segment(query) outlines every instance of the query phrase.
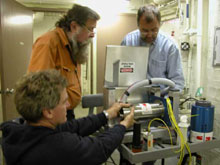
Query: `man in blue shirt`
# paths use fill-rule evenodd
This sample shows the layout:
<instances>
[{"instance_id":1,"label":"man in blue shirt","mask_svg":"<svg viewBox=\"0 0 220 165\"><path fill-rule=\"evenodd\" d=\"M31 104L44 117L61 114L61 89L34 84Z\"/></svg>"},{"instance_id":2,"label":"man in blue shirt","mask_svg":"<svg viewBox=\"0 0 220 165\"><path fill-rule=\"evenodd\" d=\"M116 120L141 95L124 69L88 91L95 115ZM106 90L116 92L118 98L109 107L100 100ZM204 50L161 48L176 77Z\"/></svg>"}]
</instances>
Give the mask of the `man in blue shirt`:
<instances>
[{"instance_id":1,"label":"man in blue shirt","mask_svg":"<svg viewBox=\"0 0 220 165\"><path fill-rule=\"evenodd\" d=\"M159 30L161 23L161 16L158 8L153 5L148 5L139 8L137 15L137 22L139 29L131 32L126 35L121 44L121 45L132 46L148 46L149 48L148 69L147 74L147 78L166 78L171 80L176 83L175 89L183 90L184 86L184 79L182 70L181 57L178 47L172 39L161 32ZM165 88L162 85L161 88Z\"/></svg>"},{"instance_id":2,"label":"man in blue shirt","mask_svg":"<svg viewBox=\"0 0 220 165\"><path fill-rule=\"evenodd\" d=\"M153 78L166 78L172 80L175 84L175 89L179 90L183 90L184 86L184 80L181 61L181 57L180 52L176 44L173 39L167 36L161 32L159 30L161 23L161 15L157 7L153 5L146 5L148 6L143 6L139 8L137 15L137 22L139 29L131 32L126 35L121 44L121 45L132 46L149 46L149 51L148 66L147 77L148 79ZM122 155L120 155L120 165L130 165L130 162L124 159ZM143 165L152 165L155 161L145 162L144 161ZM160 88L165 88L162 84Z\"/></svg>"}]
</instances>

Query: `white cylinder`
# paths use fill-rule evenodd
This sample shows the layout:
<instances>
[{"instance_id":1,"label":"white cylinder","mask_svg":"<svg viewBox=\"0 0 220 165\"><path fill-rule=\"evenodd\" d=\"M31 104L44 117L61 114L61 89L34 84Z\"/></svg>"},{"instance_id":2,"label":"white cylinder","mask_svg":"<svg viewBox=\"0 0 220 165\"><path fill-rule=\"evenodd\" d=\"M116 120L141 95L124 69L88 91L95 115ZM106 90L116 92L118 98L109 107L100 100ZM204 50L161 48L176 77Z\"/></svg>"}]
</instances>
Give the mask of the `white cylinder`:
<instances>
[{"instance_id":1,"label":"white cylinder","mask_svg":"<svg viewBox=\"0 0 220 165\"><path fill-rule=\"evenodd\" d=\"M180 123L178 125L183 136L184 140L184 142L187 142L188 140L188 130L189 124L187 122L187 117L188 116L185 115L181 116L180 121ZM179 135L177 138L177 144L181 144L181 140Z\"/></svg>"},{"instance_id":2,"label":"white cylinder","mask_svg":"<svg viewBox=\"0 0 220 165\"><path fill-rule=\"evenodd\" d=\"M188 126L184 127L179 126L181 132L184 138L184 142L188 140ZM180 138L180 136L178 136L177 140L177 144L180 144L181 143Z\"/></svg>"}]
</instances>

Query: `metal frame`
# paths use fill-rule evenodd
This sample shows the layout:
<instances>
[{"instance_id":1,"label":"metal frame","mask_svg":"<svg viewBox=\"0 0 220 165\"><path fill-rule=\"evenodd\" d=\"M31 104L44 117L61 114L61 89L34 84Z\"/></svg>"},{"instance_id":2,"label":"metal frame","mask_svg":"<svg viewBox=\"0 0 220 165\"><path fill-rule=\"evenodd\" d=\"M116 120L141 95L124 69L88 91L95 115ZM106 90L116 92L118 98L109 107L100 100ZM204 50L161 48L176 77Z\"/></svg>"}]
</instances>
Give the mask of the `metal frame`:
<instances>
[{"instance_id":1,"label":"metal frame","mask_svg":"<svg viewBox=\"0 0 220 165\"><path fill-rule=\"evenodd\" d=\"M154 151L145 151L137 153L133 153L125 144L121 144L121 145L119 148L120 151L124 158L128 160L131 163L138 163L150 161L159 159L171 157L175 156L179 156L179 153L175 153L174 151L176 151L180 149L180 147L175 145L176 146L171 147L170 145L164 145L164 148L154 149ZM220 148L220 140L218 139L214 139L211 141L195 143L189 143L189 145L191 153L199 152L201 151L208 150L216 148ZM189 152L185 151L186 154Z\"/></svg>"}]
</instances>

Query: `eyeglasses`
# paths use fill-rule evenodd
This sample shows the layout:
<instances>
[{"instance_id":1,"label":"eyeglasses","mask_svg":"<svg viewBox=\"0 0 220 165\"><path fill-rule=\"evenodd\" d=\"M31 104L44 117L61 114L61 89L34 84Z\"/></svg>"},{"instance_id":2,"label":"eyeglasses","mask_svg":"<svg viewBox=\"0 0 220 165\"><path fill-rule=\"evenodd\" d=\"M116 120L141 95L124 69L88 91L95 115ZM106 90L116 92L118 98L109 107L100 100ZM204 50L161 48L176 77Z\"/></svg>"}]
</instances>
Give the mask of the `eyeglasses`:
<instances>
[{"instance_id":1,"label":"eyeglasses","mask_svg":"<svg viewBox=\"0 0 220 165\"><path fill-rule=\"evenodd\" d=\"M158 33L159 29L155 28L156 29L146 30L148 29L143 29L139 28L140 33L143 35L147 35L151 34L152 35L156 35Z\"/></svg>"},{"instance_id":2,"label":"eyeglasses","mask_svg":"<svg viewBox=\"0 0 220 165\"><path fill-rule=\"evenodd\" d=\"M152 34L150 35L155 35L159 32L157 31L141 31L140 29L141 35L147 35Z\"/></svg>"},{"instance_id":3,"label":"eyeglasses","mask_svg":"<svg viewBox=\"0 0 220 165\"><path fill-rule=\"evenodd\" d=\"M82 25L82 27L83 27L91 34L95 34L94 29L92 29L92 30L87 27L86 25Z\"/></svg>"}]
</instances>

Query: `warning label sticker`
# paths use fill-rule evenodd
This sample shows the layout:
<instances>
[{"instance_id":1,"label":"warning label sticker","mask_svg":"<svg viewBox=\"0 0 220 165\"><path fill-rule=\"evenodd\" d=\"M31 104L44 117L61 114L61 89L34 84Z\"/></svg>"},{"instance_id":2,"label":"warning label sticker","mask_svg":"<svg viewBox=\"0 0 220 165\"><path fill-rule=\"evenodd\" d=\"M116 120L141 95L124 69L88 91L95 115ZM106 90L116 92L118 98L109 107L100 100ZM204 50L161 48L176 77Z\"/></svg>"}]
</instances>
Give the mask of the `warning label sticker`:
<instances>
[{"instance_id":1,"label":"warning label sticker","mask_svg":"<svg viewBox=\"0 0 220 165\"><path fill-rule=\"evenodd\" d=\"M134 73L135 63L133 62L121 62L120 65L120 73Z\"/></svg>"},{"instance_id":2,"label":"warning label sticker","mask_svg":"<svg viewBox=\"0 0 220 165\"><path fill-rule=\"evenodd\" d=\"M120 73L126 73L124 72L129 73L127 72L132 73L133 73L133 68L120 68Z\"/></svg>"}]
</instances>

